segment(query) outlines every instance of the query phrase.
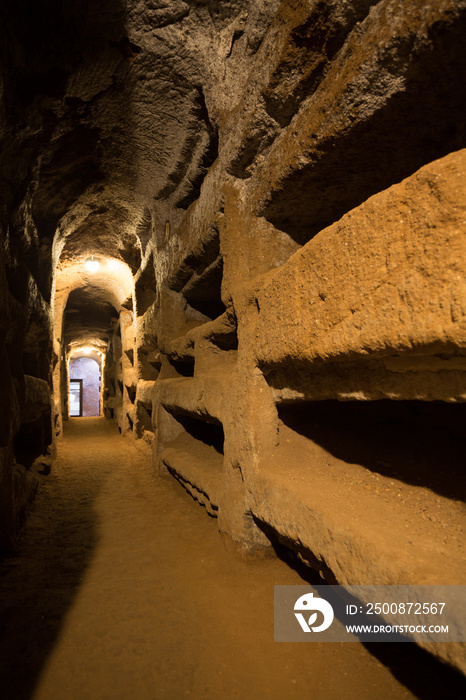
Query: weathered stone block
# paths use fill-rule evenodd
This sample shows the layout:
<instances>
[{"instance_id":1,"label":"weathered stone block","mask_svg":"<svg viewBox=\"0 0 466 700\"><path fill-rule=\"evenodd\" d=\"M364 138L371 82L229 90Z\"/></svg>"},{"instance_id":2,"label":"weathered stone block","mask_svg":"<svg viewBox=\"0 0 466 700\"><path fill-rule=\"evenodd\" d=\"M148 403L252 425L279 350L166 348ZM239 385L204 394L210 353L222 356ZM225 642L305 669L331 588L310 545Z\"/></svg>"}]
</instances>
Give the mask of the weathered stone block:
<instances>
[{"instance_id":1,"label":"weathered stone block","mask_svg":"<svg viewBox=\"0 0 466 700\"><path fill-rule=\"evenodd\" d=\"M263 367L271 368L282 363L301 361L314 364L396 355L403 353L417 354L456 353L466 347L466 281L464 275L466 263L464 220L466 213L466 151L460 151L428 165L406 180L373 197L322 232L295 254L277 271L269 274L256 293L246 326L256 360Z\"/></svg>"}]
</instances>

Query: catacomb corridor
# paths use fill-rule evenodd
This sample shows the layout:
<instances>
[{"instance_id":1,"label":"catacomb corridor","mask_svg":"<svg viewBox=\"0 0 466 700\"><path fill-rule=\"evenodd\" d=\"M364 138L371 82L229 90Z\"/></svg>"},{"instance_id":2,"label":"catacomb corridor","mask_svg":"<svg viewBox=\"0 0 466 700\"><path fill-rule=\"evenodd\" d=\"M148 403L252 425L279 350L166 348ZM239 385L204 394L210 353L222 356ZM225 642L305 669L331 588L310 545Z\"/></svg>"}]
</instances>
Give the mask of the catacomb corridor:
<instances>
[{"instance_id":1,"label":"catacomb corridor","mask_svg":"<svg viewBox=\"0 0 466 700\"><path fill-rule=\"evenodd\" d=\"M6 700L308 699L319 700L440 699L465 697L465 643L274 642L274 585L466 585L465 531L466 299L466 0L1 0L0 19L0 696Z\"/></svg>"}]
</instances>

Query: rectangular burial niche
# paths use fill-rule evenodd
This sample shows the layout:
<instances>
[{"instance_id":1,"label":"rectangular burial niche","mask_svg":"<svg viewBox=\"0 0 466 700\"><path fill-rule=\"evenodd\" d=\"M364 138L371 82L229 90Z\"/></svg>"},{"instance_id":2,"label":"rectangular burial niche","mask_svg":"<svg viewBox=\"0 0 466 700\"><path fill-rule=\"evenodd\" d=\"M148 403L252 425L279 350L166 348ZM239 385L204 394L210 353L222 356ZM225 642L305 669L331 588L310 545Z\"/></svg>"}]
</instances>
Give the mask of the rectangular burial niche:
<instances>
[{"instance_id":1,"label":"rectangular burial niche","mask_svg":"<svg viewBox=\"0 0 466 700\"><path fill-rule=\"evenodd\" d=\"M361 465L370 472L414 486L427 488L442 497L459 501L466 501L466 481L464 477L464 463L466 452L466 438L464 427L466 420L466 404L459 403L379 400L375 401L352 401L322 400L324 401L283 403L277 406L280 423L280 441L289 440L291 445L294 438L304 438L325 449L327 453L343 462Z\"/></svg>"},{"instance_id":2,"label":"rectangular burial niche","mask_svg":"<svg viewBox=\"0 0 466 700\"><path fill-rule=\"evenodd\" d=\"M406 56L407 34L394 35L388 44L382 37L378 52L367 43L365 31L371 32L371 19L361 25L364 34L354 33L353 38L369 51L362 65L368 66L373 59L377 72L383 72L383 56L390 55L393 67L399 60L403 65L403 89L393 91L374 84L364 90L366 99L371 99L377 107L366 112L362 110L349 127L333 132L322 131L321 135L312 134L313 144L306 164L290 168L287 175L279 179L277 186L258 214L303 246L315 235L372 196L400 182L426 164L432 162L461 147L466 138L465 99L462 76L465 70L464 30L453 23L439 35L429 51L415 45ZM336 77L335 69L344 77L343 65L336 61L314 94L312 104L316 115L327 102L328 80ZM364 74L358 71L346 85L340 84L344 97L335 104L334 123L342 118L355 84ZM313 118L309 107L309 120ZM349 38L347 48L352 46Z\"/></svg>"},{"instance_id":3,"label":"rectangular burial niche","mask_svg":"<svg viewBox=\"0 0 466 700\"><path fill-rule=\"evenodd\" d=\"M195 362L195 358L191 356L182 357L182 358L170 356L166 356L170 365L174 368L177 374L183 377L194 377Z\"/></svg>"},{"instance_id":4,"label":"rectangular burial niche","mask_svg":"<svg viewBox=\"0 0 466 700\"><path fill-rule=\"evenodd\" d=\"M223 427L220 422L210 417L208 421L200 417L190 414L184 413L171 409L169 411L178 422L191 437L200 442L213 448L219 454L223 455L224 451L224 434Z\"/></svg>"},{"instance_id":5,"label":"rectangular burial niche","mask_svg":"<svg viewBox=\"0 0 466 700\"><path fill-rule=\"evenodd\" d=\"M136 403L136 433L138 437L142 437L143 433L146 431L151 433L155 433L152 423L152 415L153 411L152 402L138 401Z\"/></svg>"},{"instance_id":6,"label":"rectangular burial niche","mask_svg":"<svg viewBox=\"0 0 466 700\"><path fill-rule=\"evenodd\" d=\"M234 309L230 307L220 316L214 322L209 325L208 330L203 337L219 350L223 352L236 352L238 348L237 321Z\"/></svg>"},{"instance_id":7,"label":"rectangular burial niche","mask_svg":"<svg viewBox=\"0 0 466 700\"><path fill-rule=\"evenodd\" d=\"M160 353L155 346L150 347L146 346L138 348L137 352L139 363L139 372L140 370L142 380L154 381L158 378L161 368L161 362Z\"/></svg>"},{"instance_id":8,"label":"rectangular burial niche","mask_svg":"<svg viewBox=\"0 0 466 700\"><path fill-rule=\"evenodd\" d=\"M17 462L28 468L38 456L45 455L48 447L52 441L52 431L51 408L43 412L41 416L32 421L22 423L19 430L14 439L14 449Z\"/></svg>"},{"instance_id":9,"label":"rectangular burial niche","mask_svg":"<svg viewBox=\"0 0 466 700\"><path fill-rule=\"evenodd\" d=\"M127 394L129 399L132 404L134 404L136 396L136 387L135 383L130 385L125 385Z\"/></svg>"},{"instance_id":10,"label":"rectangular burial niche","mask_svg":"<svg viewBox=\"0 0 466 700\"><path fill-rule=\"evenodd\" d=\"M209 336L208 340L220 350L225 352L236 351L238 348L238 339L236 327L231 329L233 330L220 333L216 333Z\"/></svg>"},{"instance_id":11,"label":"rectangular burial niche","mask_svg":"<svg viewBox=\"0 0 466 700\"><path fill-rule=\"evenodd\" d=\"M143 269L142 268L136 276L135 285L136 313L138 317L144 315L148 309L152 306L156 298L156 280L152 253L151 253Z\"/></svg>"},{"instance_id":12,"label":"rectangular burial niche","mask_svg":"<svg viewBox=\"0 0 466 700\"><path fill-rule=\"evenodd\" d=\"M171 282L170 287L173 290L182 294L188 305L188 316L190 308L203 316L206 322L216 319L226 311L221 298L221 287L223 275L223 260L220 254L218 230L214 229L211 237L205 241L200 251L192 254L186 258Z\"/></svg>"},{"instance_id":13,"label":"rectangular burial niche","mask_svg":"<svg viewBox=\"0 0 466 700\"><path fill-rule=\"evenodd\" d=\"M191 414L176 407L163 405L163 410L172 417L171 431L178 435L167 443L161 455L161 463L166 469L188 492L191 496L205 507L210 516L216 517L223 486L223 452L224 436L223 427L218 420L210 416L200 416Z\"/></svg>"},{"instance_id":14,"label":"rectangular burial niche","mask_svg":"<svg viewBox=\"0 0 466 700\"><path fill-rule=\"evenodd\" d=\"M221 286L223 274L223 260L220 256L197 277L190 280L187 285L183 288L182 293L189 306L199 312L210 320L213 320L225 312L225 307L222 302L221 295Z\"/></svg>"}]
</instances>

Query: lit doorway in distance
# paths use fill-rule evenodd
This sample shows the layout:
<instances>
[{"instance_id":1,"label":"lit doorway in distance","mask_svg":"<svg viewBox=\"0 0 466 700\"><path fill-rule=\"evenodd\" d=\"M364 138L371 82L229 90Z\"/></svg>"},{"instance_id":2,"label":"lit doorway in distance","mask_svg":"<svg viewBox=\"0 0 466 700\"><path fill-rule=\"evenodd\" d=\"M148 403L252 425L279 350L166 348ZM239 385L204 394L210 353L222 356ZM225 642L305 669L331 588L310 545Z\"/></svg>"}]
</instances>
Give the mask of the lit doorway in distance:
<instances>
[{"instance_id":1,"label":"lit doorway in distance","mask_svg":"<svg viewBox=\"0 0 466 700\"><path fill-rule=\"evenodd\" d=\"M70 416L97 417L101 415L100 406L100 379L101 375L99 365L97 361L89 357L79 357L70 361L69 370L69 378ZM71 412L76 410L80 406L80 412ZM80 385L79 397L78 397L79 383Z\"/></svg>"},{"instance_id":2,"label":"lit doorway in distance","mask_svg":"<svg viewBox=\"0 0 466 700\"><path fill-rule=\"evenodd\" d=\"M69 413L70 417L78 417L82 416L83 405L82 404L82 399L83 395L82 390L82 385L83 383L82 379L74 379L70 380L69 389Z\"/></svg>"}]
</instances>

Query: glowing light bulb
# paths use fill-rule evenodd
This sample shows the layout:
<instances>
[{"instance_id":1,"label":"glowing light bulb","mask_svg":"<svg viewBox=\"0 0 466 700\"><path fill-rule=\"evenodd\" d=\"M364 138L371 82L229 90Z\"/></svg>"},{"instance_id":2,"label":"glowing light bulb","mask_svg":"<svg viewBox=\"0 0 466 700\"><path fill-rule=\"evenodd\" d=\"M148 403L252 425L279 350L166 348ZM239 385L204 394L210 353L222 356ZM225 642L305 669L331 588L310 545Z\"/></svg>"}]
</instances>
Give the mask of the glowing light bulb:
<instances>
[{"instance_id":1,"label":"glowing light bulb","mask_svg":"<svg viewBox=\"0 0 466 700\"><path fill-rule=\"evenodd\" d=\"M90 272L95 272L98 270L100 266L100 262L92 257L85 260L85 268Z\"/></svg>"}]
</instances>

